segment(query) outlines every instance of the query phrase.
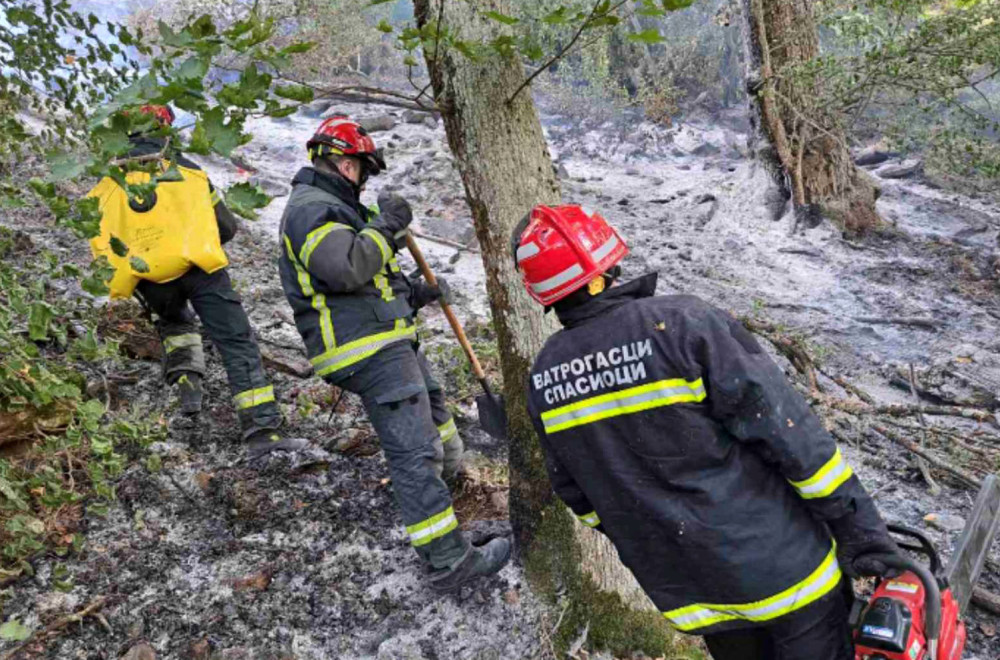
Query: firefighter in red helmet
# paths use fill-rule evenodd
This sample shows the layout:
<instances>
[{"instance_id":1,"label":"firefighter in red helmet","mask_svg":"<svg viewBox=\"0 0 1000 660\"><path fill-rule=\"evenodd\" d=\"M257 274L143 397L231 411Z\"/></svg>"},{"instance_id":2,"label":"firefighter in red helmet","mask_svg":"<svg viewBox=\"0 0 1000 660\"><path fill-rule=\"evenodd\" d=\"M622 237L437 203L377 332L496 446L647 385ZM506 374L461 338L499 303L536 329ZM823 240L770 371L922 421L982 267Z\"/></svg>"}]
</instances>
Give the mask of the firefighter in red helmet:
<instances>
[{"instance_id":1,"label":"firefighter in red helmet","mask_svg":"<svg viewBox=\"0 0 1000 660\"><path fill-rule=\"evenodd\" d=\"M413 547L426 565L431 586L440 591L452 591L468 581L497 571L510 559L509 539L495 539L481 547L472 547L458 527L447 482L458 476L464 447L439 385L434 379L416 339L415 314L421 307L450 294L442 280L437 287L406 279L395 258L402 246L413 214L406 200L387 192L379 196L377 213L360 204L360 196L368 177L380 174L387 167L380 151L361 125L343 116L334 116L324 121L306 145L313 167L303 167L293 179L293 189L281 222L279 266L282 284L315 372L326 381L360 395L381 442L389 465L394 493Z\"/></svg>"},{"instance_id":2,"label":"firefighter in red helmet","mask_svg":"<svg viewBox=\"0 0 1000 660\"><path fill-rule=\"evenodd\" d=\"M703 635L715 660L852 660L853 654L848 618L848 576L885 573L887 568L870 555L897 551L872 501L818 419L747 330L729 314L690 295L655 296L656 273L613 287L628 249L620 236L600 215L575 206L537 206L514 230L511 250L530 297L555 312L564 328L549 339L531 368L528 407L544 450L552 486L583 524L605 533L667 621L683 632Z\"/></svg>"}]
</instances>

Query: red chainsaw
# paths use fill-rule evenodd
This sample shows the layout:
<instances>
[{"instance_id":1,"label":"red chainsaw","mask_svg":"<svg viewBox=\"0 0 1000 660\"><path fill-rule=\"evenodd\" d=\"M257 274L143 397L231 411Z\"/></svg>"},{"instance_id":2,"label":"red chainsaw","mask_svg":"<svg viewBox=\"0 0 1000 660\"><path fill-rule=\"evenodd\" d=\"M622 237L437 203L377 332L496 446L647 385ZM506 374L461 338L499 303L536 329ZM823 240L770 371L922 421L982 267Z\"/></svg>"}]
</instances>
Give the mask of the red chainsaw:
<instances>
[{"instance_id":1,"label":"red chainsaw","mask_svg":"<svg viewBox=\"0 0 1000 660\"><path fill-rule=\"evenodd\" d=\"M951 564L944 570L933 543L922 533L902 526L889 525L889 531L897 537L905 537L907 541L897 541L901 549L923 556L927 562L923 563L902 555L882 555L878 558L891 568L901 571L898 576L880 580L872 596L867 601L857 600L853 613L856 660L960 660L966 643L967 635L962 615L967 607L993 541L1000 526L1000 482L992 475L986 479L953 554Z\"/></svg>"}]
</instances>

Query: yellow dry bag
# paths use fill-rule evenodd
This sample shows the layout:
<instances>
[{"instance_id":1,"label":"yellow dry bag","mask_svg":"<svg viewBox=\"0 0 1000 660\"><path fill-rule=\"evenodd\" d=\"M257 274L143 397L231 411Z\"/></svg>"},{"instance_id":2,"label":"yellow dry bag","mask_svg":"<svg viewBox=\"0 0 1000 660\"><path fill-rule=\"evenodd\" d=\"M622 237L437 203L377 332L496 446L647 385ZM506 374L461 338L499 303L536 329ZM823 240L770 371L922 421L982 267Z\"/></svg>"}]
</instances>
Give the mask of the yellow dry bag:
<instances>
[{"instance_id":1,"label":"yellow dry bag","mask_svg":"<svg viewBox=\"0 0 1000 660\"><path fill-rule=\"evenodd\" d=\"M163 284L181 277L194 265L211 274L228 265L228 258L222 248L207 176L203 171L177 166L183 180L159 182L152 199L141 202L129 199L125 191L110 178L104 178L87 196L99 198L102 216L100 236L90 241L94 257L105 256L116 270L109 285L112 298L129 298L141 279ZM119 257L111 250L111 236L119 238L130 250L125 257ZM149 182L150 174L143 172L131 172L126 175L127 182L134 184ZM133 255L145 262L150 271L141 273L133 269L129 260Z\"/></svg>"}]
</instances>

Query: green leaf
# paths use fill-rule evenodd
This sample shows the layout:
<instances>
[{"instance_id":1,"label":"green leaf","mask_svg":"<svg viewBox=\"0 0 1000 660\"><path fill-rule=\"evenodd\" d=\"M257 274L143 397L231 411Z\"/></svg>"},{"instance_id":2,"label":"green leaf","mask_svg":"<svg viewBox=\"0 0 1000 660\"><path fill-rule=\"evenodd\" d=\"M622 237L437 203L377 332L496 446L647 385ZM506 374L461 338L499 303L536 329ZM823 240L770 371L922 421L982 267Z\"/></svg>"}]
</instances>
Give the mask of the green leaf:
<instances>
[{"instance_id":1,"label":"green leaf","mask_svg":"<svg viewBox=\"0 0 1000 660\"><path fill-rule=\"evenodd\" d=\"M218 100L220 104L234 106L246 109L254 109L258 100L263 99L269 90L272 80L272 75L259 71L256 65L252 64L242 71L238 83L226 85L218 94Z\"/></svg>"},{"instance_id":2,"label":"green leaf","mask_svg":"<svg viewBox=\"0 0 1000 660\"><path fill-rule=\"evenodd\" d=\"M205 143L209 144L211 149L222 156L229 157L234 149L244 142L240 124L237 120L230 118L227 124L225 110L220 106L216 106L202 115L192 135L192 145L199 148ZM203 133L198 134L199 127ZM196 149L192 149L196 153L200 152Z\"/></svg>"},{"instance_id":3,"label":"green leaf","mask_svg":"<svg viewBox=\"0 0 1000 660\"><path fill-rule=\"evenodd\" d=\"M193 39L191 34L186 28L179 33L175 32L168 24L160 19L157 24L161 40L164 45L179 48L183 48L191 45Z\"/></svg>"},{"instance_id":4,"label":"green leaf","mask_svg":"<svg viewBox=\"0 0 1000 660\"><path fill-rule=\"evenodd\" d=\"M254 220L258 217L256 210L267 206L271 200L259 186L254 186L247 182L242 182L229 187L225 193L226 205L234 212L248 219Z\"/></svg>"},{"instance_id":5,"label":"green leaf","mask_svg":"<svg viewBox=\"0 0 1000 660\"><path fill-rule=\"evenodd\" d=\"M111 235L109 245L113 253L119 257L124 258L128 253L129 249L127 245L119 238L117 236Z\"/></svg>"},{"instance_id":6,"label":"green leaf","mask_svg":"<svg viewBox=\"0 0 1000 660\"><path fill-rule=\"evenodd\" d=\"M314 98L314 91L312 88L300 85L287 85L278 87L273 91L279 97L303 103L311 102Z\"/></svg>"},{"instance_id":7,"label":"green leaf","mask_svg":"<svg viewBox=\"0 0 1000 660\"><path fill-rule=\"evenodd\" d=\"M22 641L27 639L32 635L32 630L21 624L16 618L13 618L0 626L0 638L9 641Z\"/></svg>"},{"instance_id":8,"label":"green leaf","mask_svg":"<svg viewBox=\"0 0 1000 660\"><path fill-rule=\"evenodd\" d=\"M83 174L88 165L87 159L81 158L79 154L74 154L69 152L49 154L48 161L50 172L49 181L63 181L76 178Z\"/></svg>"},{"instance_id":9,"label":"green leaf","mask_svg":"<svg viewBox=\"0 0 1000 660\"><path fill-rule=\"evenodd\" d=\"M542 20L544 23L552 25L561 25L569 22L569 17L567 14L567 7L561 6L556 10L545 16Z\"/></svg>"},{"instance_id":10,"label":"green leaf","mask_svg":"<svg viewBox=\"0 0 1000 660\"><path fill-rule=\"evenodd\" d=\"M107 285L114 275L115 269L111 265L106 256L102 256L90 263L90 269L91 273L88 277L81 280L81 286L84 291L96 297L106 296L110 291Z\"/></svg>"},{"instance_id":11,"label":"green leaf","mask_svg":"<svg viewBox=\"0 0 1000 660\"><path fill-rule=\"evenodd\" d=\"M29 316L29 336L32 341L45 341L48 337L50 323L55 314L51 306L43 301L36 301L31 305Z\"/></svg>"},{"instance_id":12,"label":"green leaf","mask_svg":"<svg viewBox=\"0 0 1000 660\"><path fill-rule=\"evenodd\" d=\"M675 11L689 7L693 4L695 0L661 0L662 5L666 11Z\"/></svg>"},{"instance_id":13,"label":"green leaf","mask_svg":"<svg viewBox=\"0 0 1000 660\"><path fill-rule=\"evenodd\" d=\"M388 2L392 2L395 0L371 0L371 1L368 5L368 7L372 7L388 3Z\"/></svg>"},{"instance_id":14,"label":"green leaf","mask_svg":"<svg viewBox=\"0 0 1000 660\"><path fill-rule=\"evenodd\" d=\"M279 52L283 55L288 55L305 53L311 50L316 46L315 42L305 41L307 42L296 42L284 48Z\"/></svg>"},{"instance_id":15,"label":"green leaf","mask_svg":"<svg viewBox=\"0 0 1000 660\"><path fill-rule=\"evenodd\" d=\"M504 14L494 11L489 11L484 13L488 18L510 26L518 24L520 19Z\"/></svg>"},{"instance_id":16,"label":"green leaf","mask_svg":"<svg viewBox=\"0 0 1000 660\"><path fill-rule=\"evenodd\" d=\"M176 69L175 74L180 80L196 80L201 81L208 72L210 63L207 58L196 56L192 56L186 60Z\"/></svg>"},{"instance_id":17,"label":"green leaf","mask_svg":"<svg viewBox=\"0 0 1000 660\"><path fill-rule=\"evenodd\" d=\"M378 23L377 28L378 30L386 34L391 34L394 30L393 26L388 23L384 18Z\"/></svg>"},{"instance_id":18,"label":"green leaf","mask_svg":"<svg viewBox=\"0 0 1000 660\"><path fill-rule=\"evenodd\" d=\"M149 273L150 271L148 264L141 258L136 256L132 256L129 260L129 264L133 271L142 274Z\"/></svg>"},{"instance_id":19,"label":"green leaf","mask_svg":"<svg viewBox=\"0 0 1000 660\"><path fill-rule=\"evenodd\" d=\"M665 41L664 37L655 29L648 29L638 33L629 34L627 37L629 41L635 42L639 42L647 44L655 44Z\"/></svg>"},{"instance_id":20,"label":"green leaf","mask_svg":"<svg viewBox=\"0 0 1000 660\"><path fill-rule=\"evenodd\" d=\"M19 494L14 486L8 481L2 477L0 477L0 495L2 495L15 505L14 506L23 511L29 511L30 507Z\"/></svg>"}]
</instances>

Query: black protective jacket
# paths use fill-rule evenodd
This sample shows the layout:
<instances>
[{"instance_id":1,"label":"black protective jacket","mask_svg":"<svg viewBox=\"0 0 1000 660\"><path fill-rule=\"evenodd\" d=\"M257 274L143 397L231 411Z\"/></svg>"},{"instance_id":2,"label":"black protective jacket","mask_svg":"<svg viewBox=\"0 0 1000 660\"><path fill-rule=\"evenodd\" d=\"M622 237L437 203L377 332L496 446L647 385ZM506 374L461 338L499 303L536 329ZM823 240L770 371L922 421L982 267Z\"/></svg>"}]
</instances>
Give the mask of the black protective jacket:
<instances>
[{"instance_id":1,"label":"black protective jacket","mask_svg":"<svg viewBox=\"0 0 1000 660\"><path fill-rule=\"evenodd\" d=\"M235 217L225 204L215 187L209 181L209 188L212 196L211 200L219 230L221 244L225 245L234 237L238 229L238 223ZM162 151L164 146L164 141L157 138L135 136L129 139L133 147L128 154L129 158L156 154ZM177 158L177 164L184 167L195 170L202 170L199 166L182 155Z\"/></svg>"},{"instance_id":2,"label":"black protective jacket","mask_svg":"<svg viewBox=\"0 0 1000 660\"><path fill-rule=\"evenodd\" d=\"M602 529L664 616L679 630L701 634L767 622L801 608L834 589L842 578L826 521L874 506L831 438L784 375L741 324L726 313L692 296L655 296L656 274L613 288L559 316L566 328L549 338L530 372L529 409L544 448L553 489L585 524Z\"/></svg>"},{"instance_id":3,"label":"black protective jacket","mask_svg":"<svg viewBox=\"0 0 1000 660\"><path fill-rule=\"evenodd\" d=\"M279 270L283 289L294 313L296 324L317 374L332 382L338 382L360 369L366 360L388 345L402 341L416 341L413 312L409 302L412 290L396 262L392 243L379 226L379 217L356 200L353 188L344 178L305 167L293 178L293 189L281 221Z\"/></svg>"}]
</instances>

